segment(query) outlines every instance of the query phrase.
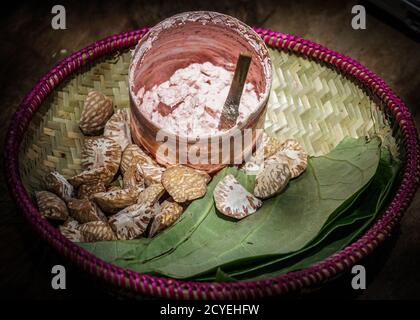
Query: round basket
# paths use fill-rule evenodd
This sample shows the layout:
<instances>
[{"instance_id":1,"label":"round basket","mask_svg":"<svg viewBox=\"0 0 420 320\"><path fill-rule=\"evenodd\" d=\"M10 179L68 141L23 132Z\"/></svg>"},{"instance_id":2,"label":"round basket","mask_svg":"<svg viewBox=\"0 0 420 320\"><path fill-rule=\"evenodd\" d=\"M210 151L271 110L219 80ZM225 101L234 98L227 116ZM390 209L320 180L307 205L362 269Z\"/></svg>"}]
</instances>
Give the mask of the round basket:
<instances>
[{"instance_id":1,"label":"round basket","mask_svg":"<svg viewBox=\"0 0 420 320\"><path fill-rule=\"evenodd\" d=\"M265 129L282 138L297 138L313 156L330 151L344 136L360 136L389 131L384 136L403 162L402 172L395 193L381 216L358 240L332 256L310 267L265 280L224 283L187 282L142 274L107 263L63 237L59 231L41 216L32 198L33 190L39 190L41 178L48 170L55 169L68 177L80 171L80 154L83 138L77 124L85 97L89 89L97 89L112 97L116 106L122 109L129 106L127 75L130 56L128 49L133 48L148 29L144 29L112 36L96 42L64 59L47 73L26 96L15 113L8 131L6 146L6 175L11 192L29 222L44 239L61 254L86 272L131 295L148 296L182 299L228 299L255 298L283 294L321 283L344 272L373 250L388 237L414 196L419 180L419 149L417 132L412 117L404 104L379 77L352 59L314 43L295 36L262 29L255 29L271 49L275 74L270 106L267 115ZM307 112L314 112L319 115L318 123L308 123ZM330 130L334 130L335 135L324 135Z\"/></svg>"}]
</instances>

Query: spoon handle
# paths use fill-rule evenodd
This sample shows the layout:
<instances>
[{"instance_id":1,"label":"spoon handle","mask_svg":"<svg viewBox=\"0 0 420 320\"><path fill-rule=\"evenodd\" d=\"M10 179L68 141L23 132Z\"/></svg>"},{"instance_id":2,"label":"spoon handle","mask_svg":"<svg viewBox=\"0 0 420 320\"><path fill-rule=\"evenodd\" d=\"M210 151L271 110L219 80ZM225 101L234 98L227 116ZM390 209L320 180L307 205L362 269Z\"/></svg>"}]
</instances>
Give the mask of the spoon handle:
<instances>
[{"instance_id":1,"label":"spoon handle","mask_svg":"<svg viewBox=\"0 0 420 320\"><path fill-rule=\"evenodd\" d=\"M223 107L221 117L219 123L219 129L223 130L227 130L233 127L236 123L237 119L239 115L239 106L242 93L243 89L250 65L251 59L251 55L248 53L240 53L235 70L232 82L229 91L228 95Z\"/></svg>"}]
</instances>

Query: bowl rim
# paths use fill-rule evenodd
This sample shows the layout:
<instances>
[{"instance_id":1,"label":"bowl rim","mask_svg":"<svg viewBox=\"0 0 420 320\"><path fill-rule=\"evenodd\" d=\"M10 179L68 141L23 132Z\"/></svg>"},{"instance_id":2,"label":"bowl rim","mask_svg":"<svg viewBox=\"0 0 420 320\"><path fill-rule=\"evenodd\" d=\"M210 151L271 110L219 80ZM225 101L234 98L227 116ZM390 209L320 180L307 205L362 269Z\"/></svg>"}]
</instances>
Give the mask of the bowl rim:
<instances>
[{"instance_id":1,"label":"bowl rim","mask_svg":"<svg viewBox=\"0 0 420 320\"><path fill-rule=\"evenodd\" d=\"M394 119L400 130L405 150L405 161L401 174L402 178L393 197L383 213L365 233L354 242L335 254L309 267L272 278L259 280L232 282L199 282L178 280L139 273L105 262L67 239L42 216L26 190L21 179L19 170L19 151L22 140L33 116L47 97L65 78L97 58L133 47L149 29L143 28L138 30L110 36L95 42L63 59L41 78L35 86L23 99L12 118L7 133L5 145L5 168L8 187L12 196L18 204L25 217L41 237L45 240L60 254L97 279L120 288L131 295L140 294L148 296L163 297L174 299L238 299L263 297L283 294L321 283L348 270L355 264L370 253L389 236L409 205L419 184L420 170L420 155L418 135L413 119L408 109L400 98L395 95L382 79L353 59L315 43L296 36L260 28L254 28L268 46L309 57L315 61L324 63L342 73L355 79L381 101Z\"/></svg>"},{"instance_id":2,"label":"bowl rim","mask_svg":"<svg viewBox=\"0 0 420 320\"><path fill-rule=\"evenodd\" d=\"M128 76L128 89L131 103L135 104L136 112L142 114L144 119L150 123L166 136L174 136L185 140L189 143L194 143L197 138L204 140L222 138L233 134L237 129L242 130L250 120L255 118L262 113L268 102L272 86L273 70L271 59L266 44L259 34L252 28L233 16L213 11L189 11L176 14L163 20L148 30L148 32L140 39L133 52L129 67ZM242 33L247 33L246 42L251 45L255 53L264 57L257 62L262 66L265 79L265 86L264 90L260 95L258 107L243 120L230 129L213 134L199 136L193 135L183 135L175 133L161 126L157 123L147 117L142 110L138 107L137 98L132 87L130 79L134 78L134 72L135 66L142 62L142 58L149 50L154 41L157 40L161 32L175 25L184 25L188 23L195 23L205 21L214 25L220 25L222 21L230 23L230 30L235 33L242 35Z\"/></svg>"}]
</instances>

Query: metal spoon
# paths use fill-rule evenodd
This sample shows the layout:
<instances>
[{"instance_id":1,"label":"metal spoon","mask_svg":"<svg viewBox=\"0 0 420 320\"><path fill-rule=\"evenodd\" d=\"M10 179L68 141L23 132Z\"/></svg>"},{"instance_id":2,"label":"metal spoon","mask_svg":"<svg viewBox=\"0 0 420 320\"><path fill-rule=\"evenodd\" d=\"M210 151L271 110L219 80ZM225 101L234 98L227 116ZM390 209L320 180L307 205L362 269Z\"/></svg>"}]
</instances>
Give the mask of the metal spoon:
<instances>
[{"instance_id":1,"label":"metal spoon","mask_svg":"<svg viewBox=\"0 0 420 320\"><path fill-rule=\"evenodd\" d=\"M240 53L237 63L233 78L228 95L223 107L221 116L218 128L221 130L227 130L233 127L236 123L237 119L239 115L239 106L242 93L243 89L250 65L251 59L251 55L248 53Z\"/></svg>"}]
</instances>

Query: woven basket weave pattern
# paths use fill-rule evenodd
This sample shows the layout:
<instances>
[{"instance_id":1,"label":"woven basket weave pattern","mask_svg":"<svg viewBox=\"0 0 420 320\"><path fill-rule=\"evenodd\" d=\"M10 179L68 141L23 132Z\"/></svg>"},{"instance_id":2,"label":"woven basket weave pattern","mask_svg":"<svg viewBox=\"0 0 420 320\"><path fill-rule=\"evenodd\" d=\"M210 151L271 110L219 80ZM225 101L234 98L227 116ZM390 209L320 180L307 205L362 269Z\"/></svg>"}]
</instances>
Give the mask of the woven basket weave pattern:
<instances>
[{"instance_id":1,"label":"woven basket weave pattern","mask_svg":"<svg viewBox=\"0 0 420 320\"><path fill-rule=\"evenodd\" d=\"M80 130L78 125L84 102L89 91L97 90L112 98L116 108L129 108L129 101L127 79L128 67L130 60L130 54L125 52L92 64L89 68L76 74L57 88L43 104L32 121L25 136L20 157L20 167L22 171L22 178L27 189L31 192L43 189L42 180L46 173L55 169L68 178L82 171L80 157L84 136Z\"/></svg>"},{"instance_id":2,"label":"woven basket weave pattern","mask_svg":"<svg viewBox=\"0 0 420 320\"><path fill-rule=\"evenodd\" d=\"M298 139L311 156L319 156L328 153L346 136L357 138L363 136L371 136L381 131L385 132L388 124L379 108L366 93L356 84L330 68L297 55L271 49L270 51L274 67L272 92L270 98L265 127L267 131L274 133L281 141L290 138Z\"/></svg>"},{"instance_id":3,"label":"woven basket weave pattern","mask_svg":"<svg viewBox=\"0 0 420 320\"><path fill-rule=\"evenodd\" d=\"M328 153L332 149L346 136L356 137L373 135L381 131L385 132L389 127L378 107L366 93L353 82L328 67L287 52L270 49L274 68L272 92L269 100L265 126L266 130L277 136L281 141L290 138L298 139L309 154L317 156ZM43 189L42 180L46 173L55 169L66 177L70 177L81 172L81 162L80 155L84 137L77 125L87 93L91 90L97 90L112 98L117 108L129 108L127 77L130 53L125 52L106 59L101 59L59 86L43 104L30 125L25 136L20 158L21 162L22 178L27 189L30 193ZM392 141L392 135L384 133L384 137Z\"/></svg>"},{"instance_id":4,"label":"woven basket weave pattern","mask_svg":"<svg viewBox=\"0 0 420 320\"><path fill-rule=\"evenodd\" d=\"M143 29L138 31L113 36L97 42L63 60L41 79L33 89L23 100L12 120L6 144L6 173L11 192L20 206L25 216L43 238L60 253L68 258L90 274L109 283L127 290L131 293L182 299L224 299L253 298L285 293L298 290L304 287L320 283L346 270L377 247L392 231L410 202L418 185L420 160L417 133L411 116L406 106L389 88L381 79L355 61L349 58L311 42L294 36L261 29L255 29L262 36L266 43L292 53L306 56L335 68L340 72L357 80L371 94L373 98L385 107L385 112L392 121L393 134L398 137L405 161L401 182L391 202L380 219L357 241L329 258L311 267L271 279L264 280L233 283L200 283L179 281L145 275L111 265L99 259L66 239L41 216L20 179L19 152L22 140L34 115L36 115L44 101L57 87L68 76L89 62L99 58L133 46L148 29ZM64 94L60 99L66 99Z\"/></svg>"}]
</instances>

